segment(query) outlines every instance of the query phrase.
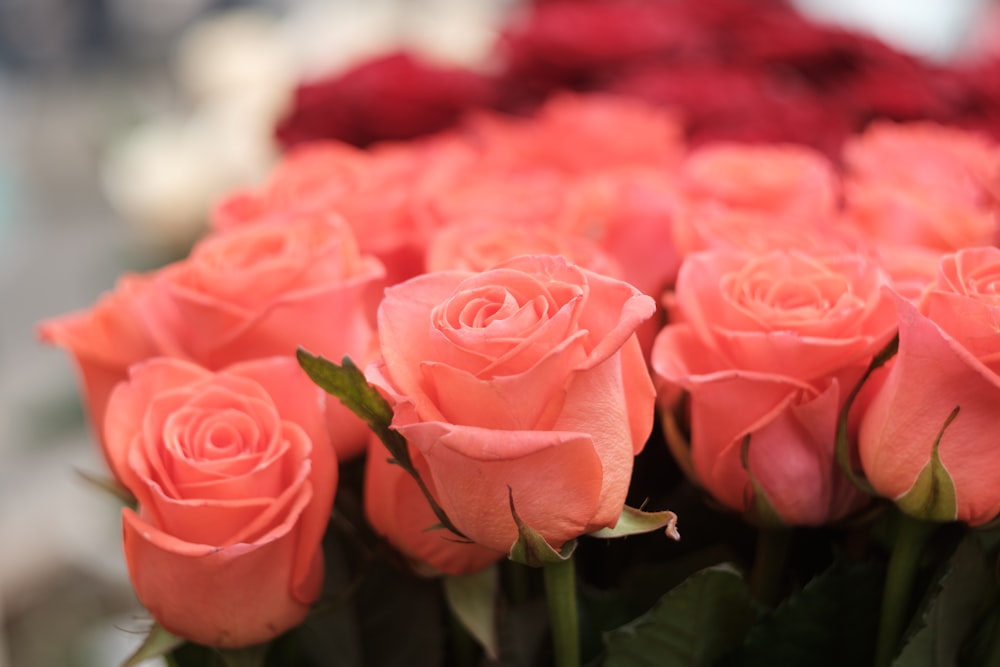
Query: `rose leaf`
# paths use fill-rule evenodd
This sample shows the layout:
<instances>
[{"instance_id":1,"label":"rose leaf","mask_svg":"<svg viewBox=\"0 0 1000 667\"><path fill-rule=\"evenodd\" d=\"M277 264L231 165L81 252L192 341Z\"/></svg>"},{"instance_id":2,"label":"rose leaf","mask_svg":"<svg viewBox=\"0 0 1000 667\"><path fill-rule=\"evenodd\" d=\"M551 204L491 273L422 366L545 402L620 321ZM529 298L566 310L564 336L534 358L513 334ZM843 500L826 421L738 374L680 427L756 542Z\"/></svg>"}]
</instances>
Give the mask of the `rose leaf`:
<instances>
[{"instance_id":1,"label":"rose leaf","mask_svg":"<svg viewBox=\"0 0 1000 667\"><path fill-rule=\"evenodd\" d=\"M340 366L320 356L315 356L300 347L296 352L299 364L315 384L340 400L344 405L365 422L390 452L392 462L403 468L416 482L435 515L443 526L459 537L465 539L465 535L457 529L437 502L413 465L406 440L396 431L391 428L393 413L392 407L366 379L362 372L349 357L344 357Z\"/></svg>"},{"instance_id":2,"label":"rose leaf","mask_svg":"<svg viewBox=\"0 0 1000 667\"><path fill-rule=\"evenodd\" d=\"M499 645L497 607L499 579L499 573L495 564L481 572L466 575L444 577L443 584L447 603L455 617L483 649L486 655L492 660L497 660L499 656Z\"/></svg>"},{"instance_id":3,"label":"rose leaf","mask_svg":"<svg viewBox=\"0 0 1000 667\"><path fill-rule=\"evenodd\" d=\"M740 574L732 566L722 565L701 570L664 595L652 609L635 620L606 634L605 638L606 656L603 665L607 667L659 667L663 665L685 665L709 667L740 646L761 613Z\"/></svg>"},{"instance_id":4,"label":"rose leaf","mask_svg":"<svg viewBox=\"0 0 1000 667\"><path fill-rule=\"evenodd\" d=\"M137 508L137 500L130 491L116 480L111 478L102 476L91 472L80 469L76 469L76 473L84 480L93 486L107 493L115 498L125 505L133 509Z\"/></svg>"},{"instance_id":5,"label":"rose leaf","mask_svg":"<svg viewBox=\"0 0 1000 667\"><path fill-rule=\"evenodd\" d=\"M405 469L412 470L412 465L405 439L389 427L393 417L392 407L367 381L363 373L349 357L344 357L340 366L320 356L314 356L300 347L297 352L297 358L300 365L313 382L330 394L334 395L349 409L366 423L385 445L394 459Z\"/></svg>"}]
</instances>

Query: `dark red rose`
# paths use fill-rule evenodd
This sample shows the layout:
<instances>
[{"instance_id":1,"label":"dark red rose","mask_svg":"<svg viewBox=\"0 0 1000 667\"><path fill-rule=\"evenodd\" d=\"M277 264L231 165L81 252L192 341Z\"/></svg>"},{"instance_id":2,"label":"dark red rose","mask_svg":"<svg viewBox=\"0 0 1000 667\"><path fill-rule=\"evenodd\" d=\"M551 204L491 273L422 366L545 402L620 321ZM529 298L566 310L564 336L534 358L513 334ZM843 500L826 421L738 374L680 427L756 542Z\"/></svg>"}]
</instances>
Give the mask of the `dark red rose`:
<instances>
[{"instance_id":1,"label":"dark red rose","mask_svg":"<svg viewBox=\"0 0 1000 667\"><path fill-rule=\"evenodd\" d=\"M683 3L630 0L595 0L588 2L569 0L553 0L531 8L529 12L510 24L503 33L499 45L500 52L507 65L509 78L566 86L585 87L604 70L633 62L675 55L690 48L704 36L687 18Z\"/></svg>"},{"instance_id":2,"label":"dark red rose","mask_svg":"<svg viewBox=\"0 0 1000 667\"><path fill-rule=\"evenodd\" d=\"M296 89L291 110L280 122L276 132L278 140L286 149L299 144L320 139L336 139L359 146L365 146L379 140L407 139L439 131L454 125L465 112L474 108L491 107L496 101L496 87L492 78L467 70L435 66L420 61L406 53L396 53L370 61L336 77L303 84Z\"/></svg>"}]
</instances>

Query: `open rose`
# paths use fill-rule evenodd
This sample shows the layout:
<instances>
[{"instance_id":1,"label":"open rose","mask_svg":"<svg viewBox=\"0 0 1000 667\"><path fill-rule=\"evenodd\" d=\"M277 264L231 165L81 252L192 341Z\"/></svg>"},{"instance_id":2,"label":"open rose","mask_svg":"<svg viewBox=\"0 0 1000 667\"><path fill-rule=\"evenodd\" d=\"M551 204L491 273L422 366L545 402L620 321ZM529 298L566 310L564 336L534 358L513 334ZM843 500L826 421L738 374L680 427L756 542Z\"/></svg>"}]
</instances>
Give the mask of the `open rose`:
<instances>
[{"instance_id":1,"label":"open rose","mask_svg":"<svg viewBox=\"0 0 1000 667\"><path fill-rule=\"evenodd\" d=\"M864 416L859 439L861 461L866 476L878 493L894 500L904 511L920 518L943 521L959 520L976 526L990 521L1000 513L1000 450L997 446L1000 394L1000 249L988 247L962 250L942 258L937 278L917 304L898 296L899 350L885 379Z\"/></svg>"},{"instance_id":2,"label":"open rose","mask_svg":"<svg viewBox=\"0 0 1000 667\"><path fill-rule=\"evenodd\" d=\"M437 232L429 244L427 255L427 272L456 269L478 272L485 270L519 255L532 254L545 254L562 255L575 264L594 272L613 277L622 277L622 268L597 243L588 238L546 227L529 225L497 225L486 222L450 225Z\"/></svg>"},{"instance_id":3,"label":"open rose","mask_svg":"<svg viewBox=\"0 0 1000 667\"><path fill-rule=\"evenodd\" d=\"M822 220L832 216L838 195L839 183L832 165L822 154L808 147L791 144L757 145L720 142L702 146L692 152L682 168L681 183L686 198L691 202L713 202L733 208L807 219Z\"/></svg>"},{"instance_id":4,"label":"open rose","mask_svg":"<svg viewBox=\"0 0 1000 667\"><path fill-rule=\"evenodd\" d=\"M68 348L83 373L94 426L101 424L106 396L114 383L125 378L128 365L154 355L183 358L213 370L241 361L277 355L292 357L300 344L332 358L365 358L372 341L376 291L384 272L380 263L372 257L361 255L348 226L335 216L298 218L284 225L256 224L212 235L197 244L188 258L146 276L125 278L113 293L102 298L93 309L43 322L40 333L44 339ZM361 421L332 399L329 414L336 447L345 456L363 451L368 432Z\"/></svg>"},{"instance_id":5,"label":"open rose","mask_svg":"<svg viewBox=\"0 0 1000 667\"><path fill-rule=\"evenodd\" d=\"M690 452L673 448L691 476L720 502L736 511L751 512L765 503L786 524L817 525L843 517L864 500L834 464L834 445L837 417L848 395L873 357L892 335L896 319L890 302L880 289L885 280L876 264L863 256L851 254L811 256L797 250L777 250L759 255L720 251L693 254L683 263L676 287L674 316L681 321L666 327L657 337L651 357L663 407L675 408L682 391L689 396Z\"/></svg>"},{"instance_id":6,"label":"open rose","mask_svg":"<svg viewBox=\"0 0 1000 667\"><path fill-rule=\"evenodd\" d=\"M319 593L324 572L320 544L326 526L337 482L336 460L326 432L323 395L289 358L277 357L238 364L216 374L179 359L157 358L132 366L129 380L118 385L109 400L105 424L105 451L115 477L138 498L138 510L123 509L125 559L137 597L163 627L175 634L211 646L236 647L265 642L301 622Z\"/></svg>"},{"instance_id":7,"label":"open rose","mask_svg":"<svg viewBox=\"0 0 1000 667\"><path fill-rule=\"evenodd\" d=\"M994 188L995 171L1000 163L1000 147L985 136L932 123L895 124L881 122L872 124L864 133L851 139L844 147L844 159L848 176L845 191L846 219L874 240L887 245L919 246L943 253L992 243L998 233L997 218L1000 213L1000 194Z\"/></svg>"},{"instance_id":8,"label":"open rose","mask_svg":"<svg viewBox=\"0 0 1000 667\"><path fill-rule=\"evenodd\" d=\"M425 161L415 144L386 144L365 152L336 141L324 141L303 146L286 155L262 185L230 194L215 208L212 221L216 229L226 230L234 227L263 222L288 224L304 216L342 216L350 225L361 251L381 259L387 271L387 279L390 283L416 275L422 271L423 242L411 221L407 209L412 185Z\"/></svg>"},{"instance_id":9,"label":"open rose","mask_svg":"<svg viewBox=\"0 0 1000 667\"><path fill-rule=\"evenodd\" d=\"M482 273L451 271L423 275L388 290L379 311L379 339L383 361L368 368L368 378L388 395L396 410L392 424L423 457L441 505L456 526L472 540L499 553L508 551L519 536L509 505L509 493L521 518L556 547L577 536L616 523L622 510L635 454L642 449L652 427L654 392L634 331L655 309L655 302L628 284L581 269L556 256L524 256Z\"/></svg>"},{"instance_id":10,"label":"open rose","mask_svg":"<svg viewBox=\"0 0 1000 667\"><path fill-rule=\"evenodd\" d=\"M157 355L158 351L147 330L136 316L133 304L149 289L149 276L126 274L118 279L115 289L101 296L91 308L41 322L38 336L45 342L61 346L68 350L73 357L82 387L82 396L94 433L102 434L105 406L113 388L126 377L128 367L134 363Z\"/></svg>"}]
</instances>

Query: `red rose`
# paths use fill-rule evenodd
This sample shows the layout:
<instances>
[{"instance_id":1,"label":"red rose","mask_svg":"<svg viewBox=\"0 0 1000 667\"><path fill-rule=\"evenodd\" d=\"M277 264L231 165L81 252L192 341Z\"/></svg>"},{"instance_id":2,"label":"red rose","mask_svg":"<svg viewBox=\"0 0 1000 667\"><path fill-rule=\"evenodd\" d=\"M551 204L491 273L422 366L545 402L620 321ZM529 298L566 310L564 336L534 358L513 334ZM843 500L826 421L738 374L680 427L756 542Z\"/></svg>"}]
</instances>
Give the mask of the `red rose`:
<instances>
[{"instance_id":1,"label":"red rose","mask_svg":"<svg viewBox=\"0 0 1000 667\"><path fill-rule=\"evenodd\" d=\"M378 140L411 138L449 128L470 108L491 106L496 96L494 83L489 77L467 70L439 67L424 63L405 53L396 53L366 63L342 75L300 85L295 92L291 111L281 120L276 131L278 140L287 148L303 143L323 139L337 139L363 147Z\"/></svg>"}]
</instances>

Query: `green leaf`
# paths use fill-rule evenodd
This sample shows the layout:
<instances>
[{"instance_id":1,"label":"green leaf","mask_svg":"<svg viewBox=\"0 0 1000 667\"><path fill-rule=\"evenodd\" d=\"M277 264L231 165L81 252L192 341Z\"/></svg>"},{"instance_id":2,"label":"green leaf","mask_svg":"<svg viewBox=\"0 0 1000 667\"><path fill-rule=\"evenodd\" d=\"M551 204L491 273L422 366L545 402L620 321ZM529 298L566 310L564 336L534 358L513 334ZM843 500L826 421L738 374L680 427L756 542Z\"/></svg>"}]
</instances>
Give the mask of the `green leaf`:
<instances>
[{"instance_id":1,"label":"green leaf","mask_svg":"<svg viewBox=\"0 0 1000 667\"><path fill-rule=\"evenodd\" d=\"M493 566L475 574L444 577L445 598L452 612L462 625L484 650L487 656L492 660L498 659L499 651L497 608L499 588L499 573L497 567Z\"/></svg>"},{"instance_id":2,"label":"green leaf","mask_svg":"<svg viewBox=\"0 0 1000 667\"><path fill-rule=\"evenodd\" d=\"M736 570L729 566L723 565L702 570L662 597L653 609L629 624L607 634L605 638L606 656L604 667L669 667L676 665L708 667L740 645L761 612L751 597L745 582Z\"/></svg>"},{"instance_id":3,"label":"green leaf","mask_svg":"<svg viewBox=\"0 0 1000 667\"><path fill-rule=\"evenodd\" d=\"M121 667L135 667L148 660L166 655L187 641L170 633L158 624L154 623L145 639L135 652L124 661Z\"/></svg>"},{"instance_id":4,"label":"green leaf","mask_svg":"<svg viewBox=\"0 0 1000 667\"><path fill-rule=\"evenodd\" d=\"M814 579L802 590L790 598L749 632L743 647L724 662L725 667L769 667L773 665L807 665L811 667L852 667L871 663L875 642L882 577L880 569L873 566L838 562Z\"/></svg>"},{"instance_id":5,"label":"green leaf","mask_svg":"<svg viewBox=\"0 0 1000 667\"><path fill-rule=\"evenodd\" d=\"M677 521L677 515L670 511L647 512L625 505L619 518L614 527L601 529L589 534L593 537L602 538L617 538L646 533L665 528L667 536L675 540L680 540L680 535L676 527Z\"/></svg>"},{"instance_id":6,"label":"green leaf","mask_svg":"<svg viewBox=\"0 0 1000 667\"><path fill-rule=\"evenodd\" d=\"M457 529L437 502L413 465L406 439L390 427L393 417L392 408L376 389L369 384L362 372L349 357L344 357L341 366L299 348L296 353L299 364L315 384L336 397L349 409L366 423L391 454L393 463L398 464L413 477L435 515L443 526L462 539L467 539L463 533Z\"/></svg>"},{"instance_id":7,"label":"green leaf","mask_svg":"<svg viewBox=\"0 0 1000 667\"><path fill-rule=\"evenodd\" d=\"M115 479L92 473L78 468L74 470L81 478L93 486L110 495L119 501L124 505L135 509L137 506L137 501L132 493Z\"/></svg>"},{"instance_id":8,"label":"green leaf","mask_svg":"<svg viewBox=\"0 0 1000 667\"><path fill-rule=\"evenodd\" d=\"M914 517L929 521L947 522L955 520L957 513L957 500L955 486L947 470L941 462L939 455L939 446L945 431L958 415L960 409L957 405L946 419L932 446L931 457L919 474L911 489L903 496L895 501L900 510Z\"/></svg>"},{"instance_id":9,"label":"green leaf","mask_svg":"<svg viewBox=\"0 0 1000 667\"><path fill-rule=\"evenodd\" d=\"M349 409L366 423L385 445L395 460L405 467L411 464L408 448L405 439L390 427L393 416L392 407L367 381L363 373L349 357L344 357L340 366L320 356L314 356L300 347L296 353L299 364L315 384L336 397Z\"/></svg>"},{"instance_id":10,"label":"green leaf","mask_svg":"<svg viewBox=\"0 0 1000 667\"><path fill-rule=\"evenodd\" d=\"M972 533L963 540L949 560L919 616L917 627L910 634L901 652L893 664L894 667L936 667L940 665L954 665L965 642L997 602L998 594L993 568L993 560L985 550L978 536Z\"/></svg>"},{"instance_id":11,"label":"green leaf","mask_svg":"<svg viewBox=\"0 0 1000 667\"><path fill-rule=\"evenodd\" d=\"M542 567L548 564L563 562L571 558L576 546L576 540L571 540L557 550L548 543L543 536L522 521L515 508L512 490L509 486L509 502L510 510L518 529L519 538L510 548L509 557L512 561L533 567Z\"/></svg>"}]
</instances>

